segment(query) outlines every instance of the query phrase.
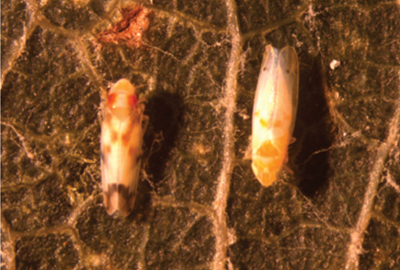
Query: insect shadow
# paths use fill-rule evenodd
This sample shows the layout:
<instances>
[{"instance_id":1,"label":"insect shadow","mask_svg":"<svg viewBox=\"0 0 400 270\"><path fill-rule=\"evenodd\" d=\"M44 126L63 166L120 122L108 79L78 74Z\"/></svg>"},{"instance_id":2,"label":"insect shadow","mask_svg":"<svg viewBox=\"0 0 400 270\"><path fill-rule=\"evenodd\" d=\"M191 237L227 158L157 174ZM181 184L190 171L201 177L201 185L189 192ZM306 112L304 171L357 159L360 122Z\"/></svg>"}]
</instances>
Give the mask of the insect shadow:
<instances>
[{"instance_id":1,"label":"insect shadow","mask_svg":"<svg viewBox=\"0 0 400 270\"><path fill-rule=\"evenodd\" d=\"M295 154L296 164L298 168L299 181L298 185L303 194L310 198L312 198L327 188L330 168L329 161L329 151L326 150L334 144L334 126L330 115L328 106L324 91L326 87L326 81L324 77L324 70L322 66L322 61L320 57L312 58L307 59L307 56L301 55L302 62L308 67L304 68L300 67L300 90L297 117L293 136L297 138L296 145L300 145Z\"/></svg>"},{"instance_id":2,"label":"insect shadow","mask_svg":"<svg viewBox=\"0 0 400 270\"><path fill-rule=\"evenodd\" d=\"M144 114L149 116L149 123L143 139L144 141L142 161L142 168L145 172L143 178L143 172L138 185L138 192L137 205L139 212L144 212L147 207L150 207L151 201L151 191L153 187L163 179L166 165L168 157L176 142L182 118L183 102L179 94L175 93L161 92L163 93L157 93L148 97ZM149 181L141 181L146 177Z\"/></svg>"},{"instance_id":3,"label":"insect shadow","mask_svg":"<svg viewBox=\"0 0 400 270\"><path fill-rule=\"evenodd\" d=\"M146 112L150 119L149 127L148 133L144 136L144 140L148 156L148 170L152 177L154 182L156 183L162 180L167 158L168 158L170 152L175 145L182 120L183 105L183 101L181 97L178 93L173 93L161 92L163 93L156 94L150 98L146 107Z\"/></svg>"}]
</instances>

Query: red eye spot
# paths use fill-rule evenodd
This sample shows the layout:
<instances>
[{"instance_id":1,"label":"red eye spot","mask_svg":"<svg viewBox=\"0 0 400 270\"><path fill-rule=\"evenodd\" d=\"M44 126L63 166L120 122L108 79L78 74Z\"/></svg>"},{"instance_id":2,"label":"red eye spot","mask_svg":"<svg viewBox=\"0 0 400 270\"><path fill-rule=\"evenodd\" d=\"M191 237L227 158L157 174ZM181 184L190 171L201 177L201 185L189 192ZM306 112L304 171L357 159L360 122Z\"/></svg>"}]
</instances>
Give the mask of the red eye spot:
<instances>
[{"instance_id":1,"label":"red eye spot","mask_svg":"<svg viewBox=\"0 0 400 270\"><path fill-rule=\"evenodd\" d=\"M130 106L132 106L137 107L138 101L137 97L135 95L131 95L129 96L128 97L128 101Z\"/></svg>"},{"instance_id":2,"label":"red eye spot","mask_svg":"<svg viewBox=\"0 0 400 270\"><path fill-rule=\"evenodd\" d=\"M113 108L112 107L114 104L116 98L116 94L111 94L109 95L108 96L107 101L107 105L105 105L109 108Z\"/></svg>"}]
</instances>

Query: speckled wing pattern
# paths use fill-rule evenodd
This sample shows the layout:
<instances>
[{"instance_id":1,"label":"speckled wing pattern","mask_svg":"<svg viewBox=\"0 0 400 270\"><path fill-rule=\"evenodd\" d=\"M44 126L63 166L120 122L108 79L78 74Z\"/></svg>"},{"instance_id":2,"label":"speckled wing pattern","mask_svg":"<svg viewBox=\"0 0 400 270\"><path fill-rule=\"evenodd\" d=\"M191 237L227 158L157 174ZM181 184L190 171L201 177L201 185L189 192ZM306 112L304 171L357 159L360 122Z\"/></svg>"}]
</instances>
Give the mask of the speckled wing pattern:
<instances>
[{"instance_id":1,"label":"speckled wing pattern","mask_svg":"<svg viewBox=\"0 0 400 270\"><path fill-rule=\"evenodd\" d=\"M117 210L124 216L129 215L133 208L136 196L138 182L141 166L142 139L148 122L148 117L143 114L144 108L144 104L139 101L137 97L136 90L127 80L123 79L115 84L108 94L107 103L104 107L103 120L101 128L101 160L102 184L104 199L104 204L108 214L112 214Z\"/></svg>"}]
</instances>

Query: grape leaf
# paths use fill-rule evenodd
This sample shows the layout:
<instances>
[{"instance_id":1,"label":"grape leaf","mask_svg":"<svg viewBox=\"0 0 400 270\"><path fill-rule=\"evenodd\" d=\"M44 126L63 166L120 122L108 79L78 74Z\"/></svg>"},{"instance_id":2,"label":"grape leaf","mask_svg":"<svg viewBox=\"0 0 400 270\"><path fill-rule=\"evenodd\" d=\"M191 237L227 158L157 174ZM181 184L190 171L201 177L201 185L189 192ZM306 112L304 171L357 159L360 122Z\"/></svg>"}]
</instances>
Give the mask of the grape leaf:
<instances>
[{"instance_id":1,"label":"grape leaf","mask_svg":"<svg viewBox=\"0 0 400 270\"><path fill-rule=\"evenodd\" d=\"M398 2L358 1L156 1L140 3L153 12L139 48L122 44L103 43L95 37L121 21L123 8L133 3L110 1L16 0L2 2L1 147L1 233L2 269L400 269L400 263L400 78L400 7ZM288 166L294 174L282 171L277 182L267 188L260 186L251 169L251 161L244 158L250 142L253 98L264 49L269 43L278 48L289 45L297 49L300 65L299 104L294 135L297 141L290 146ZM100 93L121 78L129 79L148 100L145 112L151 119L144 138L143 170L134 210L128 218L107 215L103 205L99 156L100 121L99 117Z\"/></svg>"}]
</instances>

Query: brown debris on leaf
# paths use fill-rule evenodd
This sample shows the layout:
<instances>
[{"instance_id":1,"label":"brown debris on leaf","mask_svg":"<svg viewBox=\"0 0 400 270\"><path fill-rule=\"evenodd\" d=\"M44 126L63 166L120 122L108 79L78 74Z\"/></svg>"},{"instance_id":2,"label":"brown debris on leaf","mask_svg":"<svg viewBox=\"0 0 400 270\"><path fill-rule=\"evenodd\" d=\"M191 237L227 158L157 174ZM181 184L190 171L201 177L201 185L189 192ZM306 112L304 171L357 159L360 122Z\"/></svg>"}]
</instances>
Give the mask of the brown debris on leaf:
<instances>
[{"instance_id":1,"label":"brown debris on leaf","mask_svg":"<svg viewBox=\"0 0 400 270\"><path fill-rule=\"evenodd\" d=\"M110 43L119 44L124 43L132 49L140 47L142 44L142 33L148 29L149 25L149 19L148 17L151 11L144 7L135 5L133 6L125 7L121 9L121 11L123 18L112 27L112 28L97 35L98 41L106 43Z\"/></svg>"}]
</instances>

